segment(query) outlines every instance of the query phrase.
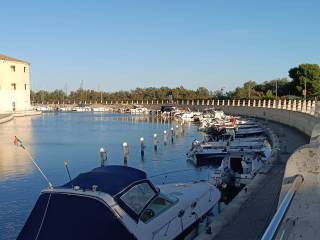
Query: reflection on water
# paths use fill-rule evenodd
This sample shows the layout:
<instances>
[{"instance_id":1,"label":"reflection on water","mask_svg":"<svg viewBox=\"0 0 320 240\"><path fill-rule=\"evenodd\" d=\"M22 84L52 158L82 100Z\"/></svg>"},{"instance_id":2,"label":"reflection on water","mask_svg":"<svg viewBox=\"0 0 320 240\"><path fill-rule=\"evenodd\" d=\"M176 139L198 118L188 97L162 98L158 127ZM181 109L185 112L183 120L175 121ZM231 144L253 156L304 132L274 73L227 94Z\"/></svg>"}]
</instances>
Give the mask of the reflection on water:
<instances>
[{"instance_id":1,"label":"reflection on water","mask_svg":"<svg viewBox=\"0 0 320 240\"><path fill-rule=\"evenodd\" d=\"M7 179L11 177L18 177L22 175L30 173L33 169L33 165L21 149L19 149L13 144L14 136L18 136L18 137L26 142L31 143L32 141L32 122L31 118L25 117L27 118L17 118L13 121L4 124L0 124L0 131L1 135L0 142L0 181ZM33 152L32 151L32 147L29 147L29 151Z\"/></svg>"},{"instance_id":2,"label":"reflection on water","mask_svg":"<svg viewBox=\"0 0 320 240\"><path fill-rule=\"evenodd\" d=\"M13 139L15 135L21 138L52 183L56 186L65 183L68 179L64 166L64 161L68 160L71 174L73 178L80 173L99 166L99 149L102 145L106 150L108 155L107 164L124 164L122 144L125 140L129 145L128 165L146 171L151 180L157 184L165 182L186 181L207 178L209 168L196 168L186 160L186 153L193 139L200 137L199 133L193 125L186 125L173 139L171 143L171 127L176 128L177 123L169 120L163 120L150 116L102 113L48 113L41 116L27 118L17 118L11 122L0 125L0 239L15 239L37 199L41 190L46 187L46 183L27 157L23 150L13 145ZM145 152L142 158L140 150L140 136L145 138ZM153 139L154 132L158 134L158 149L154 152ZM168 133L168 142L166 146L163 142L163 133L165 129ZM174 174L166 176L159 174L182 169L186 171L179 171Z\"/></svg>"}]
</instances>

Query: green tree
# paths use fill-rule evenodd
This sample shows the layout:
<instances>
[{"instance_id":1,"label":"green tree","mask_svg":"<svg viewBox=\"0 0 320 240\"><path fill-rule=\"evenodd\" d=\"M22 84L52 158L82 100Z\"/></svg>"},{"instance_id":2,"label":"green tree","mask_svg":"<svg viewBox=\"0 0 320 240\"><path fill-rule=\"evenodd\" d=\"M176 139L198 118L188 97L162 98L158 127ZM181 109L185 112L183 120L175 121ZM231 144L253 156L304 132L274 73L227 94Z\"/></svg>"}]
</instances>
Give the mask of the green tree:
<instances>
[{"instance_id":1,"label":"green tree","mask_svg":"<svg viewBox=\"0 0 320 240\"><path fill-rule=\"evenodd\" d=\"M272 90L268 90L265 95L266 95L266 98L269 99L274 99L274 94L273 96Z\"/></svg>"},{"instance_id":2,"label":"green tree","mask_svg":"<svg viewBox=\"0 0 320 240\"><path fill-rule=\"evenodd\" d=\"M289 71L289 76L293 79L292 84L292 88L295 92L294 93L298 95L304 95L303 91L306 87L306 95L309 96L320 96L320 69L319 65L315 64L301 64L297 67L291 68Z\"/></svg>"},{"instance_id":3,"label":"green tree","mask_svg":"<svg viewBox=\"0 0 320 240\"><path fill-rule=\"evenodd\" d=\"M240 87L236 88L234 95L235 98L242 99L256 99L261 97L262 95L263 97L263 93L258 91L255 89L256 85L257 85L255 81L248 81L243 84L243 87Z\"/></svg>"}]
</instances>

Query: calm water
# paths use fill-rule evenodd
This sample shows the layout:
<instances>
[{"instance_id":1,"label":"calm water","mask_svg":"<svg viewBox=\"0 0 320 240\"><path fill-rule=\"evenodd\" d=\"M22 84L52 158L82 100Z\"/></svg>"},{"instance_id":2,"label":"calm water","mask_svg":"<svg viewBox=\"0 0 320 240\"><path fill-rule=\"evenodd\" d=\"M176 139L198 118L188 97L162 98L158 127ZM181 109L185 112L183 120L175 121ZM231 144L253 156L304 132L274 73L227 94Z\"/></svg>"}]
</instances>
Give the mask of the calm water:
<instances>
[{"instance_id":1,"label":"calm water","mask_svg":"<svg viewBox=\"0 0 320 240\"><path fill-rule=\"evenodd\" d=\"M183 181L189 181L208 178L210 168L196 168L186 160L185 154L190 147L193 139L202 137L194 125L185 126L185 132L183 136L175 137L172 144L170 138L167 146L163 146L163 131L175 127L176 123L166 122L149 117L135 116L120 114L92 113L52 113L34 117L18 118L8 123L0 124L0 239L15 239L23 225L38 197L41 190L47 186L44 180L28 158L23 149L13 146L13 139L15 135L22 139L24 143L54 185L61 185L68 180L63 161L68 160L72 178L82 172L90 170L95 167L99 166L99 149L102 145L108 153L108 164L123 164L122 142L126 141L129 145L129 154L128 165L146 171L149 177L176 170L176 173L165 176L152 177L151 180L157 184L164 182ZM141 159L139 137L144 137L146 146L144 159ZM158 133L159 144L157 153L153 148L153 133Z\"/></svg>"}]
</instances>

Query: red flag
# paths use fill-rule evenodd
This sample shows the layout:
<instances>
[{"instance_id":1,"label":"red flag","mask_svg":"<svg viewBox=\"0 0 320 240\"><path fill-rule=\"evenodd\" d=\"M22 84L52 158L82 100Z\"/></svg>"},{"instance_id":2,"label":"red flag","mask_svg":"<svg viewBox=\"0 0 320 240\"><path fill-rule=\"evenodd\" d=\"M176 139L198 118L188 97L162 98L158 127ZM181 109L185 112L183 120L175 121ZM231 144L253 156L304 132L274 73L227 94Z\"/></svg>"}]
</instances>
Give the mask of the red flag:
<instances>
[{"instance_id":1,"label":"red flag","mask_svg":"<svg viewBox=\"0 0 320 240\"><path fill-rule=\"evenodd\" d=\"M22 142L22 141L15 136L14 141L15 142L13 142L15 146L22 147L24 150L25 148Z\"/></svg>"}]
</instances>

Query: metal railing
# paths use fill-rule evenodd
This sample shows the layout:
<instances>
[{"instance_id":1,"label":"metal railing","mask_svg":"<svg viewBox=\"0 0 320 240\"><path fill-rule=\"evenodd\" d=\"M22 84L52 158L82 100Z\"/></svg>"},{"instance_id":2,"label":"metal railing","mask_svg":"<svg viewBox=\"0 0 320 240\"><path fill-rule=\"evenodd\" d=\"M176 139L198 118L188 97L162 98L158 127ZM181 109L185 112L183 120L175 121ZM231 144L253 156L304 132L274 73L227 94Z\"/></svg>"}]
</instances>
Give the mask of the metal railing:
<instances>
[{"instance_id":1,"label":"metal railing","mask_svg":"<svg viewBox=\"0 0 320 240\"><path fill-rule=\"evenodd\" d=\"M283 239L286 234L286 228L282 228L280 231L280 227L282 223L291 204L295 194L303 181L303 176L301 175L295 175L294 177L293 175L292 185L289 190L288 190L281 203L281 204L273 217L262 237L261 240Z\"/></svg>"}]
</instances>

